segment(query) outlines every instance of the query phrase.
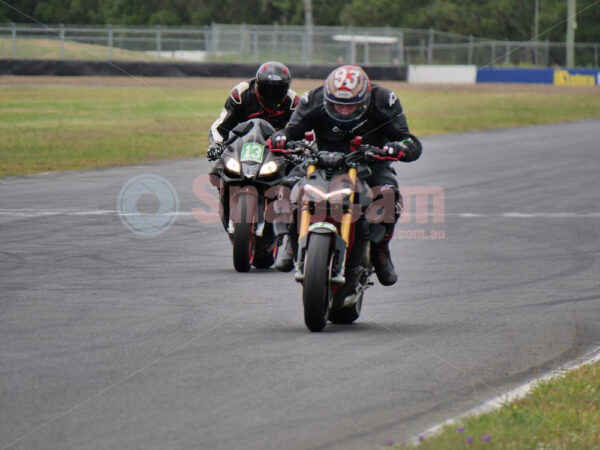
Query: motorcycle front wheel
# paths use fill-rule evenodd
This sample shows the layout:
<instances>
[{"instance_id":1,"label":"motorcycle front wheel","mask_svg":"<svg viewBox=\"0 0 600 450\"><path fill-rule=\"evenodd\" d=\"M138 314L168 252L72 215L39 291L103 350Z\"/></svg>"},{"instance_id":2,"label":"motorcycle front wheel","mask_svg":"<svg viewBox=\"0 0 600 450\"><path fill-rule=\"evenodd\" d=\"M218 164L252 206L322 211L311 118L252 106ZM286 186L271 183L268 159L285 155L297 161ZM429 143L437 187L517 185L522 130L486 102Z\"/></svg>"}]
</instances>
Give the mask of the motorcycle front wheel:
<instances>
[{"instance_id":1,"label":"motorcycle front wheel","mask_svg":"<svg viewBox=\"0 0 600 450\"><path fill-rule=\"evenodd\" d=\"M306 326L313 332L320 331L325 327L328 319L328 311L330 304L330 274L332 255L330 250L331 238L330 234L311 234L309 240L306 254L303 287L303 294L304 316Z\"/></svg>"},{"instance_id":2,"label":"motorcycle front wheel","mask_svg":"<svg viewBox=\"0 0 600 450\"><path fill-rule=\"evenodd\" d=\"M254 224L252 219L253 215L248 215L251 199L246 195L241 195L238 199L236 209L237 207L236 222L234 225L233 248L233 262L235 270L239 272L248 272L250 270L254 255Z\"/></svg>"}]
</instances>

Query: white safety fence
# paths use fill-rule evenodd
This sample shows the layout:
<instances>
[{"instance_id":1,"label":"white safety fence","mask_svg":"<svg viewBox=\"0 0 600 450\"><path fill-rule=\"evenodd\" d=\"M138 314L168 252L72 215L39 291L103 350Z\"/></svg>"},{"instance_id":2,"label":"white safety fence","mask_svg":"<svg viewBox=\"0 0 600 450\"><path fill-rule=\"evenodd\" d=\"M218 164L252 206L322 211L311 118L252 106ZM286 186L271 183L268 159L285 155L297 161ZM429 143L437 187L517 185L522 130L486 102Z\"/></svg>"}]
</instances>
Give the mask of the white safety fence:
<instances>
[{"instance_id":1,"label":"white safety fence","mask_svg":"<svg viewBox=\"0 0 600 450\"><path fill-rule=\"evenodd\" d=\"M47 27L28 24L0 24L0 58L65 59L165 60L213 62L237 62L256 63L274 58L287 63L320 64L351 63L370 65L453 65L508 66L516 65L537 67L564 66L566 62L566 48L564 43L541 41L524 42L490 40L432 30L399 28L313 27L296 26L215 24L198 27L149 27L52 25ZM577 66L599 67L600 47L598 43L577 43L575 49Z\"/></svg>"}]
</instances>

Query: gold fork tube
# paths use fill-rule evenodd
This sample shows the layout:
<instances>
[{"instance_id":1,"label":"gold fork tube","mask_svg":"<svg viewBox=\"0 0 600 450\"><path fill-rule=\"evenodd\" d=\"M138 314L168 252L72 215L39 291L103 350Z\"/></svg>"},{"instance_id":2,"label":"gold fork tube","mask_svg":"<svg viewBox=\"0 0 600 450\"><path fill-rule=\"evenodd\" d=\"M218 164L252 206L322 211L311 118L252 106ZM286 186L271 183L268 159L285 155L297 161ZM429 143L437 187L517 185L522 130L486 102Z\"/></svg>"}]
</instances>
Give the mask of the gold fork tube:
<instances>
[{"instance_id":1,"label":"gold fork tube","mask_svg":"<svg viewBox=\"0 0 600 450\"><path fill-rule=\"evenodd\" d=\"M354 201L354 186L356 182L356 178L357 172L356 168L349 168L348 174L352 183L352 189L353 191L350 195L350 212L344 213L342 218L341 229L341 236L345 242L348 249L349 242L350 228L352 221L352 205Z\"/></svg>"},{"instance_id":2,"label":"gold fork tube","mask_svg":"<svg viewBox=\"0 0 600 450\"><path fill-rule=\"evenodd\" d=\"M310 212L308 208L308 202L302 201L302 211L301 215L300 228L299 239L301 239L308 233L309 225L310 227L311 216ZM307 178L316 170L316 165L309 165L307 169Z\"/></svg>"}]
</instances>

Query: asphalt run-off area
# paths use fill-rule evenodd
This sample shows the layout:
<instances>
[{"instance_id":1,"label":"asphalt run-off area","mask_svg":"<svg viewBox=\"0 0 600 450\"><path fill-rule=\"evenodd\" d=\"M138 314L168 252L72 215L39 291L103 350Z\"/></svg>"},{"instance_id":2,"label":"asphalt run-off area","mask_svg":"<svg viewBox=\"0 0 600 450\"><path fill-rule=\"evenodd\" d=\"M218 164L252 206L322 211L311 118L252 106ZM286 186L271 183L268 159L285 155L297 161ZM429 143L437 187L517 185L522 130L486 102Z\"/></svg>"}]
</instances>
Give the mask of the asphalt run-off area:
<instances>
[{"instance_id":1,"label":"asphalt run-off area","mask_svg":"<svg viewBox=\"0 0 600 450\"><path fill-rule=\"evenodd\" d=\"M426 137L422 159L412 164L395 164L401 186L438 187L443 194L443 221L431 208L428 221L406 220L390 246L400 281L392 287L375 286L366 292L362 315L355 325L330 325L321 333L310 333L303 324L300 286L292 275L270 269L237 274L233 269L230 243L219 222L199 222L192 211L206 207L194 191L194 180L210 171L210 164L203 158L83 171L0 178L0 449L76 448L95 449L235 448L262 449L373 449L391 439L397 442L478 405L600 345L599 299L600 193L598 132L600 121L589 121ZM177 211L161 233L145 237L125 226L116 203L128 182L142 175L156 175L171 185L147 197L147 208L157 211L167 197L177 201Z\"/></svg>"}]
</instances>

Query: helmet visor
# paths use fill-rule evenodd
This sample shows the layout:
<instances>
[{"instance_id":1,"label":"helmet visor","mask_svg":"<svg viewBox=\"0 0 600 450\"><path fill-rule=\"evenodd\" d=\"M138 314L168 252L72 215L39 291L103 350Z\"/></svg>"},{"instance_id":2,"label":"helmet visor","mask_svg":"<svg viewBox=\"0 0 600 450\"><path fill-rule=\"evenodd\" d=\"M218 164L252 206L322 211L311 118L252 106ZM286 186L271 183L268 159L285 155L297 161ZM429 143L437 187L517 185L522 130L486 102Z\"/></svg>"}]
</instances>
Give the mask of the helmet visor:
<instances>
[{"instance_id":1,"label":"helmet visor","mask_svg":"<svg viewBox=\"0 0 600 450\"><path fill-rule=\"evenodd\" d=\"M271 84L261 83L257 85L258 93L262 101L265 101L271 104L278 104L282 103L286 96L288 91L288 84Z\"/></svg>"},{"instance_id":2,"label":"helmet visor","mask_svg":"<svg viewBox=\"0 0 600 450\"><path fill-rule=\"evenodd\" d=\"M369 101L368 97L366 100L359 103L339 103L325 100L325 107L327 114L335 120L342 123L355 121L362 117L366 111Z\"/></svg>"}]
</instances>

